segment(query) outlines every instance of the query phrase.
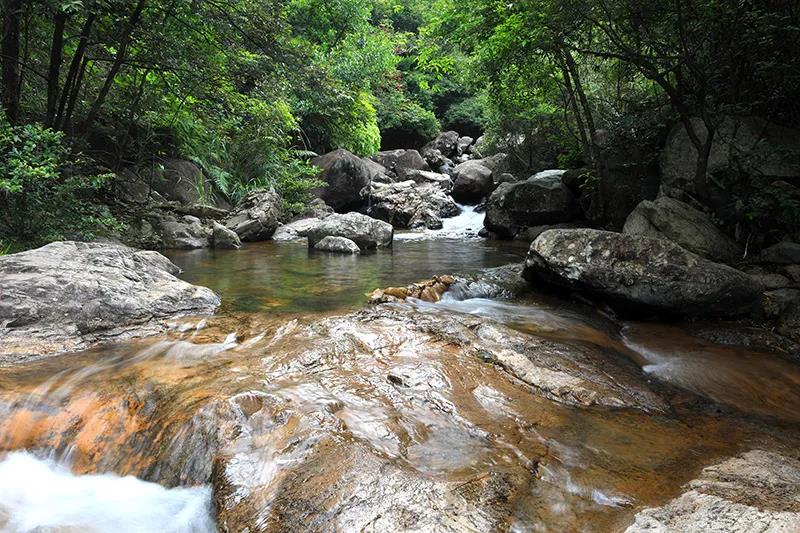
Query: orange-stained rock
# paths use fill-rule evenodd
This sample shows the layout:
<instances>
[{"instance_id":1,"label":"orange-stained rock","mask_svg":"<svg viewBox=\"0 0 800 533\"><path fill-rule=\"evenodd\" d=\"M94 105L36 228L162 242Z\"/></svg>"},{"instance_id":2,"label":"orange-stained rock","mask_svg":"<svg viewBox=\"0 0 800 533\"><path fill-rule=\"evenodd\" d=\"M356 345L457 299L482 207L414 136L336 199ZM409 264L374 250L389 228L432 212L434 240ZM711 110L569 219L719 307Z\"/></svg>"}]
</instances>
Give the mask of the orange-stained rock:
<instances>
[{"instance_id":1,"label":"orange-stained rock","mask_svg":"<svg viewBox=\"0 0 800 533\"><path fill-rule=\"evenodd\" d=\"M429 302L436 302L440 300L442 296L456 280L453 276L447 275L435 276L431 279L418 282L405 287L390 287L383 289L376 289L368 294L369 303L373 304L397 302L404 301L408 298L414 298Z\"/></svg>"}]
</instances>

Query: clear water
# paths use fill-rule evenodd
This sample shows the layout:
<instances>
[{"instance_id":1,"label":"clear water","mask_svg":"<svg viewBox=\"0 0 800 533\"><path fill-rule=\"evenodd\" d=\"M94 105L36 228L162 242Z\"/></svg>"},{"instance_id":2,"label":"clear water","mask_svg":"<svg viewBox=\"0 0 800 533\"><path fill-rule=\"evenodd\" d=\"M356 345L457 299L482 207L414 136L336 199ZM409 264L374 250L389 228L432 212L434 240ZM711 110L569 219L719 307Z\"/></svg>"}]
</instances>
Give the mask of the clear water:
<instances>
[{"instance_id":1,"label":"clear water","mask_svg":"<svg viewBox=\"0 0 800 533\"><path fill-rule=\"evenodd\" d=\"M377 288L404 285L429 278L434 275L466 272L522 261L527 253L527 246L496 241L443 239L405 240L396 240L392 248L354 256L309 250L304 242L268 242L247 244L240 250L202 250L174 252L169 256L183 271L182 278L192 283L208 287L220 294L227 311L319 312L354 309L364 305L366 294Z\"/></svg>"}]
</instances>

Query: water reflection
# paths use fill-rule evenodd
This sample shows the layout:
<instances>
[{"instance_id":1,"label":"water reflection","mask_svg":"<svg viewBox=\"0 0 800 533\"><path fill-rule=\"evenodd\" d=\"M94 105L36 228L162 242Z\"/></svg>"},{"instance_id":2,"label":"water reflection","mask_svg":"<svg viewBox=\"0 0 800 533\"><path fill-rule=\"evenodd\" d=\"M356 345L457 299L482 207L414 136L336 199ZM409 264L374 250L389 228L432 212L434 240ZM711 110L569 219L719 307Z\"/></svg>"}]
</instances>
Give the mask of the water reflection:
<instances>
[{"instance_id":1,"label":"water reflection","mask_svg":"<svg viewBox=\"0 0 800 533\"><path fill-rule=\"evenodd\" d=\"M309 251L304 242L269 242L248 244L242 249L233 251L211 250L173 252L170 258L185 271L181 277L192 283L209 287L221 295L226 306L233 311L253 312L257 311L312 312L354 309L362 306L367 292L379 287L404 285L440 274L471 272L481 268L498 266L521 261L527 252L525 246L485 240L463 241L442 239L438 240L396 241L393 248L356 256Z\"/></svg>"}]
</instances>

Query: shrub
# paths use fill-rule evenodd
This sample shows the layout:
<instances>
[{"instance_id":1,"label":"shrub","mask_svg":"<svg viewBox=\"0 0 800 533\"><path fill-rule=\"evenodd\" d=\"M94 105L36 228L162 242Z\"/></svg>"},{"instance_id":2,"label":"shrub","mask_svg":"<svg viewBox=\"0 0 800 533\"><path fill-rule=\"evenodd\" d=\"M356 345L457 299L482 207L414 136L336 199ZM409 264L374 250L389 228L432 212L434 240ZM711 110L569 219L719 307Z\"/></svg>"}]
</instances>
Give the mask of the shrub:
<instances>
[{"instance_id":1,"label":"shrub","mask_svg":"<svg viewBox=\"0 0 800 533\"><path fill-rule=\"evenodd\" d=\"M94 204L91 200L112 175L108 174L89 172L88 164L66 146L62 134L35 124L12 126L4 119L0 119L0 236L9 248L25 244L35 245L65 238L93 239L96 232L119 226L106 207Z\"/></svg>"}]
</instances>

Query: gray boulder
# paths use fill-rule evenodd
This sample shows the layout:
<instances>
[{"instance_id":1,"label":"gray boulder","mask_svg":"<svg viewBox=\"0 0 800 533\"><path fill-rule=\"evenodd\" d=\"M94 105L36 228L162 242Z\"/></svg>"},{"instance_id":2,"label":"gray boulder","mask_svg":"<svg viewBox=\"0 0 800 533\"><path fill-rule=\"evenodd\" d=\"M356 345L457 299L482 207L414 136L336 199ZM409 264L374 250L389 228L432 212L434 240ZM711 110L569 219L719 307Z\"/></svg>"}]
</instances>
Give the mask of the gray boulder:
<instances>
[{"instance_id":1,"label":"gray boulder","mask_svg":"<svg viewBox=\"0 0 800 533\"><path fill-rule=\"evenodd\" d=\"M211 244L212 230L198 218L190 215L186 215L178 219L168 216L160 219L156 224L156 229L160 233L164 249L189 249L206 248Z\"/></svg>"},{"instance_id":2,"label":"gray boulder","mask_svg":"<svg viewBox=\"0 0 800 533\"><path fill-rule=\"evenodd\" d=\"M458 133L454 131L447 131L441 133L437 138L425 145L420 151L422 156L433 166L432 160L443 158L453 158L463 153L459 147L459 141L460 137ZM438 167L439 163L434 166Z\"/></svg>"},{"instance_id":3,"label":"gray boulder","mask_svg":"<svg viewBox=\"0 0 800 533\"><path fill-rule=\"evenodd\" d=\"M368 171L371 182L381 182L386 183L394 181L389 175L388 170L384 166L369 158L363 158L361 159Z\"/></svg>"},{"instance_id":4,"label":"gray boulder","mask_svg":"<svg viewBox=\"0 0 800 533\"><path fill-rule=\"evenodd\" d=\"M796 182L800 177L800 132L774 125L759 117L727 117L718 126L713 140L708 162L707 174L711 176L732 170L739 172L743 170L751 175L774 177ZM662 189L669 196L678 197L687 192L696 196L703 191L696 191L693 183L698 153L683 125L678 124L670 133L660 159ZM705 140L708 134L700 118L694 118L691 122L701 140Z\"/></svg>"},{"instance_id":5,"label":"gray boulder","mask_svg":"<svg viewBox=\"0 0 800 533\"><path fill-rule=\"evenodd\" d=\"M468 154L469 149L473 144L475 140L471 137L467 136L463 136L458 139L458 149L461 154Z\"/></svg>"},{"instance_id":6,"label":"gray boulder","mask_svg":"<svg viewBox=\"0 0 800 533\"><path fill-rule=\"evenodd\" d=\"M551 225L573 221L579 217L580 210L573 194L561 181L559 171L547 171L535 175L525 181L513 183L503 183L491 194L486 207L485 227L502 238L512 238L526 227L545 225Z\"/></svg>"},{"instance_id":7,"label":"gray boulder","mask_svg":"<svg viewBox=\"0 0 800 533\"><path fill-rule=\"evenodd\" d=\"M661 507L645 509L636 514L633 524L626 529L625 533L681 532L686 533L725 532L733 533L770 532L774 533L796 531L800 521L800 461L793 457L763 450L753 450L704 469L698 477L689 483L684 493Z\"/></svg>"},{"instance_id":8,"label":"gray boulder","mask_svg":"<svg viewBox=\"0 0 800 533\"><path fill-rule=\"evenodd\" d=\"M242 243L238 235L232 230L215 221L212 224L212 234L211 238L213 247L217 249L237 249L241 247Z\"/></svg>"},{"instance_id":9,"label":"gray boulder","mask_svg":"<svg viewBox=\"0 0 800 533\"><path fill-rule=\"evenodd\" d=\"M790 265L800 263L800 244L792 242L782 241L763 250L757 258L759 262L783 265Z\"/></svg>"},{"instance_id":10,"label":"gray boulder","mask_svg":"<svg viewBox=\"0 0 800 533\"><path fill-rule=\"evenodd\" d=\"M439 229L442 225L441 219L455 216L460 213L460 209L453 199L443 191L439 185L429 183L421 185L410 180L391 184L373 184L370 193L370 207L367 212L371 216L389 223L398 228L416 229L420 228Z\"/></svg>"},{"instance_id":11,"label":"gray boulder","mask_svg":"<svg viewBox=\"0 0 800 533\"><path fill-rule=\"evenodd\" d=\"M285 241L300 240L307 237L309 232L317 226L321 220L320 218L313 217L311 218L301 219L278 227L272 237L273 240L278 241Z\"/></svg>"},{"instance_id":12,"label":"gray boulder","mask_svg":"<svg viewBox=\"0 0 800 533\"><path fill-rule=\"evenodd\" d=\"M333 214L322 221L308 232L308 241L309 247L313 247L327 236L335 236L348 238L357 244L361 250L390 247L393 239L393 228L389 223L358 213L351 212L344 214Z\"/></svg>"},{"instance_id":13,"label":"gray boulder","mask_svg":"<svg viewBox=\"0 0 800 533\"><path fill-rule=\"evenodd\" d=\"M335 210L340 212L359 208L361 200L360 191L369 184L375 169L371 170L361 159L345 149L339 149L312 159L310 163L322 169L317 178L323 181L327 184L316 191L316 195Z\"/></svg>"},{"instance_id":14,"label":"gray boulder","mask_svg":"<svg viewBox=\"0 0 800 533\"><path fill-rule=\"evenodd\" d=\"M261 241L270 239L280 224L281 210L281 201L279 196L271 191L259 190L248 193L234 209L225 221L224 225L236 233L242 241Z\"/></svg>"},{"instance_id":15,"label":"gray boulder","mask_svg":"<svg viewBox=\"0 0 800 533\"><path fill-rule=\"evenodd\" d=\"M453 179L453 188L451 194L456 201L466 204L477 204L491 193L493 188L492 171L478 161L470 160L456 166L453 170L451 175Z\"/></svg>"},{"instance_id":16,"label":"gray boulder","mask_svg":"<svg viewBox=\"0 0 800 533\"><path fill-rule=\"evenodd\" d=\"M205 177L201 169L194 162L178 159L168 159L163 164L163 171L153 177L151 186L168 200L177 201L184 205L199 204L213 205L225 209L229 209L230 205L220 194L216 192L213 183Z\"/></svg>"},{"instance_id":17,"label":"gray boulder","mask_svg":"<svg viewBox=\"0 0 800 533\"><path fill-rule=\"evenodd\" d=\"M529 251L524 274L529 281L540 281L584 292L603 299L622 312L644 312L671 315L711 317L743 315L753 310L761 298L763 288L749 276L733 268L706 260L668 240L588 229L547 230L533 242Z\"/></svg>"},{"instance_id":18,"label":"gray boulder","mask_svg":"<svg viewBox=\"0 0 800 533\"><path fill-rule=\"evenodd\" d=\"M735 241L727 236L714 224L709 216L681 201L666 197L661 197L653 201L642 201L628 217L623 228L624 233L660 238L666 238L697 254L710 259L729 263L741 259L743 250Z\"/></svg>"},{"instance_id":19,"label":"gray boulder","mask_svg":"<svg viewBox=\"0 0 800 533\"><path fill-rule=\"evenodd\" d=\"M506 171L508 167L508 158L507 154L501 152L488 157L477 160L480 164L490 169L494 175L498 175L498 176Z\"/></svg>"},{"instance_id":20,"label":"gray boulder","mask_svg":"<svg viewBox=\"0 0 800 533\"><path fill-rule=\"evenodd\" d=\"M345 237L333 236L326 236L314 245L314 249L320 251L324 251L337 253L354 254L360 254L360 247L353 241Z\"/></svg>"},{"instance_id":21,"label":"gray boulder","mask_svg":"<svg viewBox=\"0 0 800 533\"><path fill-rule=\"evenodd\" d=\"M379 152L370 158L386 168L388 172L392 173L397 177L404 180L407 172L415 170L431 171L430 167L417 150L411 150L399 149L388 151Z\"/></svg>"},{"instance_id":22,"label":"gray boulder","mask_svg":"<svg viewBox=\"0 0 800 533\"><path fill-rule=\"evenodd\" d=\"M419 184L434 184L438 186L444 191L448 192L452 189L453 185L452 179L447 174L418 170L414 170L406 173L405 178Z\"/></svg>"},{"instance_id":23,"label":"gray boulder","mask_svg":"<svg viewBox=\"0 0 800 533\"><path fill-rule=\"evenodd\" d=\"M0 363L18 362L29 356L48 355L83 349L95 342L160 331L163 326L162 319L181 315L211 313L221 302L210 289L191 285L175 277L180 270L166 258L157 252L135 250L121 245L71 242L55 242L34 250L0 257Z\"/></svg>"}]
</instances>

